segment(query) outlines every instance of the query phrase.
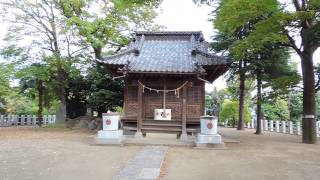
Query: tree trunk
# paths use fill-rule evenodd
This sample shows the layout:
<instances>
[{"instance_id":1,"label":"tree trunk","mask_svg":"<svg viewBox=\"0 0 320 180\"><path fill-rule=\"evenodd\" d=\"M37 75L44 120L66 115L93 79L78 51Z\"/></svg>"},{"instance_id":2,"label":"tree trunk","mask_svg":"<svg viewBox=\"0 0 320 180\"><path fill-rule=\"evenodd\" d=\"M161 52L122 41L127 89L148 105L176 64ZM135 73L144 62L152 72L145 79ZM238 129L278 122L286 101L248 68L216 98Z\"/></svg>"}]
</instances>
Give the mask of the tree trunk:
<instances>
[{"instance_id":1,"label":"tree trunk","mask_svg":"<svg viewBox=\"0 0 320 180\"><path fill-rule=\"evenodd\" d=\"M43 81L41 80L37 80L37 84L38 98L38 111L37 113L39 125L41 128L43 121L43 108L44 100L43 96L44 94L44 90Z\"/></svg>"},{"instance_id":2,"label":"tree trunk","mask_svg":"<svg viewBox=\"0 0 320 180\"><path fill-rule=\"evenodd\" d=\"M61 64L61 63L62 62L57 62L60 63L57 68L57 72L58 88L58 96L60 103L57 109L57 113L56 114L57 118L56 119L56 123L61 123L61 124L65 123L66 117L67 117L66 106L66 90L65 86L67 78L67 73L63 68ZM58 60L60 61L60 59Z\"/></svg>"},{"instance_id":3,"label":"tree trunk","mask_svg":"<svg viewBox=\"0 0 320 180\"><path fill-rule=\"evenodd\" d=\"M239 118L237 130L244 130L244 112L243 114L244 106L244 101L245 81L245 77L244 64L243 60L240 60L239 65L239 76L240 81L239 92Z\"/></svg>"},{"instance_id":4,"label":"tree trunk","mask_svg":"<svg viewBox=\"0 0 320 180\"><path fill-rule=\"evenodd\" d=\"M261 70L259 69L258 68L256 73L257 79L257 119L256 117L257 121L257 127L255 135L256 134L262 134L261 127L261 108L262 98L261 91L262 87L261 84L262 86L261 74Z\"/></svg>"},{"instance_id":5,"label":"tree trunk","mask_svg":"<svg viewBox=\"0 0 320 180\"><path fill-rule=\"evenodd\" d=\"M302 123L303 135L302 137L303 143L314 144L317 142L316 132L315 111L315 85L313 61L313 52L309 51L306 48L300 55L301 59L301 63L303 78L303 87L304 85L303 94L303 118Z\"/></svg>"},{"instance_id":6,"label":"tree trunk","mask_svg":"<svg viewBox=\"0 0 320 180\"><path fill-rule=\"evenodd\" d=\"M101 60L102 58L102 48L98 47L93 47L95 55L95 58Z\"/></svg>"}]
</instances>

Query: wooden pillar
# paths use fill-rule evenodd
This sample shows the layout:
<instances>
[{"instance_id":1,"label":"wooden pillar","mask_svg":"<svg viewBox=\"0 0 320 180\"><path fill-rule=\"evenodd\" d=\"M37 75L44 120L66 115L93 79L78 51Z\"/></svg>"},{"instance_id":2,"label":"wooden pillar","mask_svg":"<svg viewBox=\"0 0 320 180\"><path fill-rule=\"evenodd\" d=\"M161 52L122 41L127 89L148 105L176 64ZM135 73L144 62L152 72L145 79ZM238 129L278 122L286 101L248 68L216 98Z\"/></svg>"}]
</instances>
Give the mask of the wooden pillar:
<instances>
[{"instance_id":1,"label":"wooden pillar","mask_svg":"<svg viewBox=\"0 0 320 180\"><path fill-rule=\"evenodd\" d=\"M137 131L135 135L137 137L142 137L142 131L141 133L142 125L142 121L143 105L143 88L139 83L138 88L138 106L137 123Z\"/></svg>"},{"instance_id":2,"label":"wooden pillar","mask_svg":"<svg viewBox=\"0 0 320 180\"><path fill-rule=\"evenodd\" d=\"M181 139L182 141L186 141L187 139L187 131L186 127L187 115L187 86L186 84L183 88L182 103L182 130Z\"/></svg>"}]
</instances>

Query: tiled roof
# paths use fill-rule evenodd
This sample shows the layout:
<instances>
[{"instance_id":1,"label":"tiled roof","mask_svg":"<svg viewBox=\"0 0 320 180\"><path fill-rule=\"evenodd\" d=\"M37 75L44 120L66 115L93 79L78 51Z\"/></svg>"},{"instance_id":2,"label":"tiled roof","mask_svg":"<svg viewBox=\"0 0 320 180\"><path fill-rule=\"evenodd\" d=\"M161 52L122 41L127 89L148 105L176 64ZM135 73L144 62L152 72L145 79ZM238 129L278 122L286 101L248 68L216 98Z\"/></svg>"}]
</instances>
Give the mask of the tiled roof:
<instances>
[{"instance_id":1,"label":"tiled roof","mask_svg":"<svg viewBox=\"0 0 320 180\"><path fill-rule=\"evenodd\" d=\"M208 53L208 44L204 41L202 33L198 31L191 32L184 31L180 32L136 32L135 37L126 50L114 55L106 57L102 60L98 61L108 65L127 65L127 70L130 72L152 72L175 73L201 73L205 71L202 67L203 66L219 65L228 64L228 60L224 58Z\"/></svg>"}]
</instances>

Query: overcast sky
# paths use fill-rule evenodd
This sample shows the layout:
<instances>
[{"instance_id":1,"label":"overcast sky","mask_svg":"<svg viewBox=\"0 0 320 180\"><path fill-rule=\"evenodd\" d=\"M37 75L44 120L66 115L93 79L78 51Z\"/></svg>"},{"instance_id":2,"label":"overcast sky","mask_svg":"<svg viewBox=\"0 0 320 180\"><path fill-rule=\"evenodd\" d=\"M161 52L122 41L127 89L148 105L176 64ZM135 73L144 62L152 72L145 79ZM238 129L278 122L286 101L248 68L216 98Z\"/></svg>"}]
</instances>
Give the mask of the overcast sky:
<instances>
[{"instance_id":1,"label":"overcast sky","mask_svg":"<svg viewBox=\"0 0 320 180\"><path fill-rule=\"evenodd\" d=\"M195 5L191 0L164 0L161 5L161 10L158 16L155 21L157 24L165 26L168 31L172 30L173 31L202 31L206 40L209 41L214 34L213 26L212 22L208 21L209 14L212 10L211 7L205 5L199 6ZM207 91L212 91L214 85L219 89L226 87L225 78L221 77L215 81L212 85L207 85L206 88ZM2 40L6 32L6 26L2 23L0 31L0 47L3 42ZM320 63L320 50L318 49L314 56L315 63ZM299 63L299 57L293 53L291 58ZM300 64L299 64L298 70L301 71Z\"/></svg>"},{"instance_id":2,"label":"overcast sky","mask_svg":"<svg viewBox=\"0 0 320 180\"><path fill-rule=\"evenodd\" d=\"M213 23L208 21L209 14L212 10L209 6L203 5L199 7L192 2L192 0L164 0L161 6L162 12L160 12L155 22L168 28L165 30L169 30L180 31L178 30L187 31L202 31L206 40L209 41L214 34ZM206 91L212 91L214 85L219 89L226 87L225 78L221 77L215 81L212 85L206 84ZM314 63L320 63L320 48L314 55ZM291 58L293 61L300 62L300 58L294 53L292 53ZM298 71L301 72L300 63L298 65ZM288 0L281 0L282 2L286 2Z\"/></svg>"}]
</instances>

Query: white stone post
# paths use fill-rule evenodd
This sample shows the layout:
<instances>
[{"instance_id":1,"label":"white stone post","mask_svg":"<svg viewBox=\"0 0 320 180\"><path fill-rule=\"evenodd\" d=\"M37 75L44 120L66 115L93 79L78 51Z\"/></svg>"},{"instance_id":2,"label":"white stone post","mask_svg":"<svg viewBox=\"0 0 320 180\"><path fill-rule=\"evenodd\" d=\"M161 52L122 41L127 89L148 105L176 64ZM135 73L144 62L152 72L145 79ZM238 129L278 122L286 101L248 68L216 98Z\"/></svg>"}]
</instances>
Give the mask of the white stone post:
<instances>
[{"instance_id":1,"label":"white stone post","mask_svg":"<svg viewBox=\"0 0 320 180\"><path fill-rule=\"evenodd\" d=\"M4 117L3 122L3 126L7 126L8 116L9 115L5 116Z\"/></svg>"},{"instance_id":2,"label":"white stone post","mask_svg":"<svg viewBox=\"0 0 320 180\"><path fill-rule=\"evenodd\" d=\"M275 129L276 127L276 132L278 132L279 134L280 130L280 124L278 120L276 121L276 125Z\"/></svg>"},{"instance_id":3,"label":"white stone post","mask_svg":"<svg viewBox=\"0 0 320 180\"><path fill-rule=\"evenodd\" d=\"M25 115L21 115L20 118L20 124L21 126L25 125Z\"/></svg>"},{"instance_id":4,"label":"white stone post","mask_svg":"<svg viewBox=\"0 0 320 180\"><path fill-rule=\"evenodd\" d=\"M32 125L35 126L36 124L36 119L37 119L36 115L33 115L32 118Z\"/></svg>"},{"instance_id":5,"label":"white stone post","mask_svg":"<svg viewBox=\"0 0 320 180\"><path fill-rule=\"evenodd\" d=\"M282 129L282 133L286 133L286 122L285 121L281 121Z\"/></svg>"},{"instance_id":6,"label":"white stone post","mask_svg":"<svg viewBox=\"0 0 320 180\"><path fill-rule=\"evenodd\" d=\"M268 120L264 120L264 130L267 131L268 131Z\"/></svg>"},{"instance_id":7,"label":"white stone post","mask_svg":"<svg viewBox=\"0 0 320 180\"><path fill-rule=\"evenodd\" d=\"M11 120L11 115L7 115L7 117L6 126L10 126Z\"/></svg>"},{"instance_id":8,"label":"white stone post","mask_svg":"<svg viewBox=\"0 0 320 180\"><path fill-rule=\"evenodd\" d=\"M297 128L296 126L297 130L297 135L301 135L301 126L300 122L297 122L296 124Z\"/></svg>"},{"instance_id":9,"label":"white stone post","mask_svg":"<svg viewBox=\"0 0 320 180\"><path fill-rule=\"evenodd\" d=\"M317 121L316 124L316 131L317 137L320 137L320 129L319 131L320 125L320 121Z\"/></svg>"},{"instance_id":10,"label":"white stone post","mask_svg":"<svg viewBox=\"0 0 320 180\"><path fill-rule=\"evenodd\" d=\"M31 115L27 115L27 125L31 125Z\"/></svg>"},{"instance_id":11,"label":"white stone post","mask_svg":"<svg viewBox=\"0 0 320 180\"><path fill-rule=\"evenodd\" d=\"M274 125L273 120L270 120L270 131L274 131Z\"/></svg>"},{"instance_id":12,"label":"white stone post","mask_svg":"<svg viewBox=\"0 0 320 180\"><path fill-rule=\"evenodd\" d=\"M18 125L18 117L19 119L18 115L14 115L14 123L17 127Z\"/></svg>"},{"instance_id":13,"label":"white stone post","mask_svg":"<svg viewBox=\"0 0 320 180\"><path fill-rule=\"evenodd\" d=\"M52 124L52 116L50 115L48 115L48 124Z\"/></svg>"},{"instance_id":14,"label":"white stone post","mask_svg":"<svg viewBox=\"0 0 320 180\"><path fill-rule=\"evenodd\" d=\"M53 122L54 124L56 120L56 115L54 115L52 116Z\"/></svg>"},{"instance_id":15,"label":"white stone post","mask_svg":"<svg viewBox=\"0 0 320 180\"><path fill-rule=\"evenodd\" d=\"M46 125L47 123L47 115L43 115L43 124Z\"/></svg>"},{"instance_id":16,"label":"white stone post","mask_svg":"<svg viewBox=\"0 0 320 180\"><path fill-rule=\"evenodd\" d=\"M0 127L4 126L4 115L0 115Z\"/></svg>"},{"instance_id":17,"label":"white stone post","mask_svg":"<svg viewBox=\"0 0 320 180\"><path fill-rule=\"evenodd\" d=\"M254 130L255 126L255 123L253 118L251 121L251 126Z\"/></svg>"},{"instance_id":18,"label":"white stone post","mask_svg":"<svg viewBox=\"0 0 320 180\"><path fill-rule=\"evenodd\" d=\"M292 121L289 121L289 134L293 134L293 125Z\"/></svg>"}]
</instances>

